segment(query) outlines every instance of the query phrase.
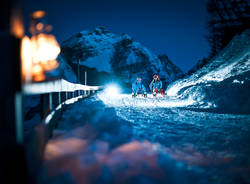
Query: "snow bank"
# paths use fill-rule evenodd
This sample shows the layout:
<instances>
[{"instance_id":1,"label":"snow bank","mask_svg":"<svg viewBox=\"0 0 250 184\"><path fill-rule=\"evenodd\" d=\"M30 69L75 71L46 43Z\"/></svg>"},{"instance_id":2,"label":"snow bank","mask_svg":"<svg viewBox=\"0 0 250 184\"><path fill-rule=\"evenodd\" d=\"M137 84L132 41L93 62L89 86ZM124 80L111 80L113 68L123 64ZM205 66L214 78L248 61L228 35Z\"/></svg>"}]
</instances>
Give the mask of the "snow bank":
<instances>
[{"instance_id":1,"label":"snow bank","mask_svg":"<svg viewBox=\"0 0 250 184\"><path fill-rule=\"evenodd\" d=\"M216 57L199 70L190 76L186 77L185 79L179 80L170 85L167 90L167 96L174 96L182 99L189 98L193 99L195 105L201 105L202 107L215 108L218 112L241 113L250 113L250 99L248 94L250 90L250 30L247 30L240 35L236 35L226 48L219 53ZM236 81L241 81L238 83L234 82Z\"/></svg>"}]
</instances>

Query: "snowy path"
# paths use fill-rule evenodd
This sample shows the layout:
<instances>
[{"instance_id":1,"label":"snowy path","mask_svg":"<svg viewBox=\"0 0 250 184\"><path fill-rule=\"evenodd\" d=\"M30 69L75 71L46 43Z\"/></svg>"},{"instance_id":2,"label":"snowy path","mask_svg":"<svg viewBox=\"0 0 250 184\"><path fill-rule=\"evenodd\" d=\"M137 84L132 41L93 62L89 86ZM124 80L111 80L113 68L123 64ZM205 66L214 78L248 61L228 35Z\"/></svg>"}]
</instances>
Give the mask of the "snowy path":
<instances>
[{"instance_id":1,"label":"snowy path","mask_svg":"<svg viewBox=\"0 0 250 184\"><path fill-rule=\"evenodd\" d=\"M250 116L246 115L232 115L190 111L184 108L192 102L163 98L139 98L133 99L128 95L121 95L111 98L99 93L99 95L82 101L73 105L64 112L63 117L47 146L45 154L45 165L48 169L49 174L51 183L65 179L70 183L120 183L124 182L135 183L241 183L250 183Z\"/></svg>"}]
</instances>

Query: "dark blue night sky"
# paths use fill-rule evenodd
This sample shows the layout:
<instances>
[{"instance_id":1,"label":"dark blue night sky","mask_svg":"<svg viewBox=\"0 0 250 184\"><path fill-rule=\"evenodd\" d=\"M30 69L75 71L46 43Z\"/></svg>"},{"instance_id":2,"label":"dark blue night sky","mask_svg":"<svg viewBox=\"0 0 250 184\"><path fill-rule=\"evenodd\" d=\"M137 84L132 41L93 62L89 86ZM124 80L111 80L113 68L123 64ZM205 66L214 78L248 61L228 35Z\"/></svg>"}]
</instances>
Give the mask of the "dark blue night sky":
<instances>
[{"instance_id":1,"label":"dark blue night sky","mask_svg":"<svg viewBox=\"0 0 250 184\"><path fill-rule=\"evenodd\" d=\"M27 25L28 19L28 14L35 10L41 9L48 12L48 20L54 27L53 33L57 36L57 39L61 42L76 33L82 30L91 30L99 26L103 26L112 32L117 33L126 33L130 35L149 49L156 54L167 54L173 62L185 72L189 70L198 60L206 56L209 50L206 38L206 11L205 6L206 0L35 0L23 0L25 20Z\"/></svg>"}]
</instances>

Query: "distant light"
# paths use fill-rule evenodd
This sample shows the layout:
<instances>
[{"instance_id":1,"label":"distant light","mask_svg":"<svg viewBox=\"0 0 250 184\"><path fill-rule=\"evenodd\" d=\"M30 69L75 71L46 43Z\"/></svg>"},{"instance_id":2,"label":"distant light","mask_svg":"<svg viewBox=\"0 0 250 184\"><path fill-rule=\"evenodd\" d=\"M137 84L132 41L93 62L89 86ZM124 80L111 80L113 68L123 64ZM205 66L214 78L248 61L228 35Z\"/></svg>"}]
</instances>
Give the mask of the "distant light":
<instances>
[{"instance_id":1,"label":"distant light","mask_svg":"<svg viewBox=\"0 0 250 184\"><path fill-rule=\"evenodd\" d=\"M113 84L112 85L108 85L105 89L104 91L105 95L106 96L111 97L115 97L119 95L120 91L120 89L117 85Z\"/></svg>"},{"instance_id":2,"label":"distant light","mask_svg":"<svg viewBox=\"0 0 250 184\"><path fill-rule=\"evenodd\" d=\"M46 14L46 12L42 10L38 10L34 12L33 12L31 16L35 19L39 19L45 16Z\"/></svg>"}]
</instances>

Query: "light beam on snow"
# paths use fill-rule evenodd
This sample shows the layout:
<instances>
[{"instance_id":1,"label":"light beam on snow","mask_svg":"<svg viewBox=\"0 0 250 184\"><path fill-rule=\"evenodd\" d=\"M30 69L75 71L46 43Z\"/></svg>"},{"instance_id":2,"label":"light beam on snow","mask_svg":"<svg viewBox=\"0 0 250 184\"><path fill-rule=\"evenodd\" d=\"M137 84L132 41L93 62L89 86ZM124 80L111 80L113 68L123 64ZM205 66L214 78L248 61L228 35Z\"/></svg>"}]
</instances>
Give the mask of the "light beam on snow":
<instances>
[{"instance_id":1,"label":"light beam on snow","mask_svg":"<svg viewBox=\"0 0 250 184\"><path fill-rule=\"evenodd\" d=\"M195 102L194 100L190 98L191 99L180 100L172 98L166 97L157 98L159 97L153 97L152 95L148 95L148 97L146 98L142 97L132 98L131 95L127 94L119 94L112 98L104 94L98 94L97 97L103 101L107 106L114 107L129 107L153 108L161 108L180 107L184 107L189 105L193 105Z\"/></svg>"}]
</instances>

